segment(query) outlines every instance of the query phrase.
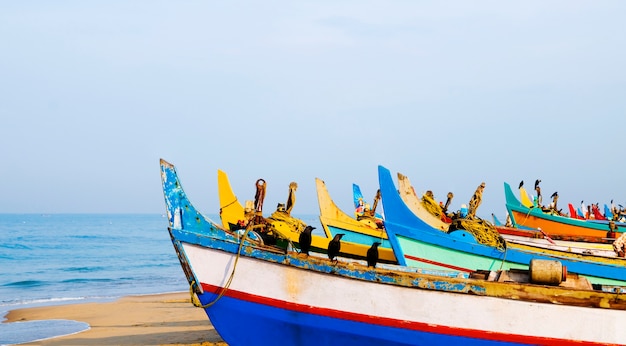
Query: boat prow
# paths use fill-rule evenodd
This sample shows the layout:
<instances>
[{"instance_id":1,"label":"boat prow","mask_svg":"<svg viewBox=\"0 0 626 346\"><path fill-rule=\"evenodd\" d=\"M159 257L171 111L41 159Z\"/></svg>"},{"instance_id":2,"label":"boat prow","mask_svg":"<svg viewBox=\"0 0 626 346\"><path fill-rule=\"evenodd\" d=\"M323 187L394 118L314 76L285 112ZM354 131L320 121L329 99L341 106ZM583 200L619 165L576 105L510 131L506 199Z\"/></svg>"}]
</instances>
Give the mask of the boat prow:
<instances>
[{"instance_id":1,"label":"boat prow","mask_svg":"<svg viewBox=\"0 0 626 346\"><path fill-rule=\"evenodd\" d=\"M174 165L160 158L161 178L165 201L168 221L170 227L185 228L195 228L199 227L204 229L219 230L219 227L212 221L208 219L193 206L183 189Z\"/></svg>"},{"instance_id":2,"label":"boat prow","mask_svg":"<svg viewBox=\"0 0 626 346\"><path fill-rule=\"evenodd\" d=\"M449 224L436 217L423 207L422 203L416 193L413 186L412 186L408 177L400 173L397 173L398 183L398 190L402 199L412 212L431 226L442 231L447 231L449 227Z\"/></svg>"},{"instance_id":3,"label":"boat prow","mask_svg":"<svg viewBox=\"0 0 626 346\"><path fill-rule=\"evenodd\" d=\"M238 200L232 189L228 176L224 171L218 169L217 174L218 190L220 209L220 216L224 228L231 229L240 223L245 219L245 213L243 205Z\"/></svg>"},{"instance_id":4,"label":"boat prow","mask_svg":"<svg viewBox=\"0 0 626 346\"><path fill-rule=\"evenodd\" d=\"M328 238L332 238L337 234L341 233L344 234L342 241L342 255L346 257L359 258L365 258L368 248L375 242L381 243L378 248L379 254L379 261L387 263L395 263L397 262L390 245L384 228L379 228L375 222L367 223L354 219L341 210L332 199L323 180L316 178L316 187L320 212L320 221Z\"/></svg>"},{"instance_id":5,"label":"boat prow","mask_svg":"<svg viewBox=\"0 0 626 346\"><path fill-rule=\"evenodd\" d=\"M532 200L524 187L520 187L519 190L519 192L521 200L521 204L529 208L532 208L533 206L534 205Z\"/></svg>"}]
</instances>

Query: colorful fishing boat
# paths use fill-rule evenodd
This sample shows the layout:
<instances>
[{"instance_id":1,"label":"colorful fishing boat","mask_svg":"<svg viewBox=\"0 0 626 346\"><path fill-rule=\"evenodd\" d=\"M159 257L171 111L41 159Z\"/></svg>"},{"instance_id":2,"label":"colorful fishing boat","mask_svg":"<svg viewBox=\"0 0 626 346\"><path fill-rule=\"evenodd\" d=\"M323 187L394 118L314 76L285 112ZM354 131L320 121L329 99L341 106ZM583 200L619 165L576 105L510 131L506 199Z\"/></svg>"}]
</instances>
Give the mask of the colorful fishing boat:
<instances>
[{"instance_id":1,"label":"colorful fishing boat","mask_svg":"<svg viewBox=\"0 0 626 346\"><path fill-rule=\"evenodd\" d=\"M262 244L242 234L220 227L199 213L189 202L162 160L161 167L169 234L184 273L189 283L193 303L205 311L214 328L228 345L343 345L423 345L446 344L481 345L527 345L531 344L586 345L620 344L626 339L626 330L623 326L626 305L625 290L618 287L592 287L587 280L568 274L564 281L556 283L547 266L563 273L558 262L536 262L538 271L489 271L466 273L420 270L390 265L383 268L373 268L342 260L332 261L322 257L308 256Z\"/></svg>"},{"instance_id":2,"label":"colorful fishing boat","mask_svg":"<svg viewBox=\"0 0 626 346\"><path fill-rule=\"evenodd\" d=\"M508 242L534 246L561 251L566 251L576 253L592 254L598 256L616 257L617 256L611 244L607 243L591 242L583 242L569 241L551 238L541 230L525 228L508 227L502 223L492 214L495 228ZM397 173L398 185L398 191L403 201L412 212L418 217L432 227L445 232L449 229L450 223L444 221L427 210L423 205L422 201L418 198L414 188L411 184L409 178L403 174Z\"/></svg>"},{"instance_id":3,"label":"colorful fishing boat","mask_svg":"<svg viewBox=\"0 0 626 346\"><path fill-rule=\"evenodd\" d=\"M440 269L445 268L470 272L477 269L489 270L518 268L527 269L532 259L559 260L571 271L586 276L592 283L626 285L626 260L622 258L612 258L552 250L529 245L513 244L503 242L496 246L479 242L480 238L466 230L460 229L444 232L432 227L416 216L401 199L388 169L379 165L379 180L385 214L386 231L399 264L409 266Z\"/></svg>"},{"instance_id":4,"label":"colorful fishing boat","mask_svg":"<svg viewBox=\"0 0 626 346\"><path fill-rule=\"evenodd\" d=\"M358 256L350 256L358 258L365 258L369 247L375 242L379 242L379 260L382 262L393 263L397 262L385 231L374 219L376 217L364 215L358 220L348 215L344 212L335 204L330 195L324 182L320 179L316 177L316 185L319 208L320 208L320 222L328 238L332 238L337 234L344 234L342 238L343 243L342 248L345 252L358 254ZM355 247L350 250L349 247Z\"/></svg>"},{"instance_id":5,"label":"colorful fishing boat","mask_svg":"<svg viewBox=\"0 0 626 346\"><path fill-rule=\"evenodd\" d=\"M528 207L518 200L515 196L509 184L505 182L504 187L506 207L514 227L540 228L552 238L568 237L568 240L573 240L587 242L597 242L599 238L604 242L612 242L612 239L607 239L607 232L609 231L608 222L604 222L578 219L545 212L540 208L534 207ZM617 232L623 232L625 226L618 224Z\"/></svg>"},{"instance_id":6,"label":"colorful fishing boat","mask_svg":"<svg viewBox=\"0 0 626 346\"><path fill-rule=\"evenodd\" d=\"M551 249L576 253L591 254L598 256L613 257L618 257L615 252L611 243L603 243L599 240L596 242L587 242L563 240L571 237L557 237L553 239L540 229L536 230L532 229L509 227L501 223L496 216L492 214L494 225L498 231L508 242L529 245Z\"/></svg>"}]
</instances>

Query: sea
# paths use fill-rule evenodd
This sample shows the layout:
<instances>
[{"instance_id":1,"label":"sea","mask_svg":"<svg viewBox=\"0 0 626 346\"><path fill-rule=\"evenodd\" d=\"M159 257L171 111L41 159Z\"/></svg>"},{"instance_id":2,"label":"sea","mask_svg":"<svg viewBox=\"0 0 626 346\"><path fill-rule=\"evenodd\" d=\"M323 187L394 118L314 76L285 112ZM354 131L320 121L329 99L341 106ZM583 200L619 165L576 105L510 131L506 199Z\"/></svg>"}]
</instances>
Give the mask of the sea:
<instances>
[{"instance_id":1,"label":"sea","mask_svg":"<svg viewBox=\"0 0 626 346\"><path fill-rule=\"evenodd\" d=\"M0 345L20 344L80 332L90 327L82 321L54 320L6 323L6 313L11 310L30 307L53 305L111 301L124 296L188 291L188 285L169 238L167 217L160 214L0 214L0 322ZM321 229L316 216L299 216L306 222ZM213 222L219 222L219 215L207 215Z\"/></svg>"}]
</instances>

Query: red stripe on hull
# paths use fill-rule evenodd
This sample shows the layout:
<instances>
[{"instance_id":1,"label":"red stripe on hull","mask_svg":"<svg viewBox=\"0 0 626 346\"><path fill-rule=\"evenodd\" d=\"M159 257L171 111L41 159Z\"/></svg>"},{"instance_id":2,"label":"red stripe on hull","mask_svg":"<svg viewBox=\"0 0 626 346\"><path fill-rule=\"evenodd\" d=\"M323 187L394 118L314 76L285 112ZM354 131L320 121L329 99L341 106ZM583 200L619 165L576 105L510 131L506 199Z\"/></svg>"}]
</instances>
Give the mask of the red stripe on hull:
<instances>
[{"instance_id":1,"label":"red stripe on hull","mask_svg":"<svg viewBox=\"0 0 626 346\"><path fill-rule=\"evenodd\" d=\"M467 272L469 273L474 271L467 268L459 267L445 263L438 262L434 261L424 258L417 257L409 255L405 255L405 258L411 260L438 266L441 267L451 269L457 271Z\"/></svg>"},{"instance_id":2,"label":"red stripe on hull","mask_svg":"<svg viewBox=\"0 0 626 346\"><path fill-rule=\"evenodd\" d=\"M436 325L428 323L417 322L367 315L305 305L288 302L228 289L223 295L231 298L264 305L286 310L305 313L363 323L430 333L463 337L476 339L491 340L534 345L534 344L551 345L602 345L598 343L577 341L543 337L530 336L462 328L458 328L441 325ZM222 288L208 284L202 283L202 287L205 292L210 292L217 295L221 294Z\"/></svg>"}]
</instances>

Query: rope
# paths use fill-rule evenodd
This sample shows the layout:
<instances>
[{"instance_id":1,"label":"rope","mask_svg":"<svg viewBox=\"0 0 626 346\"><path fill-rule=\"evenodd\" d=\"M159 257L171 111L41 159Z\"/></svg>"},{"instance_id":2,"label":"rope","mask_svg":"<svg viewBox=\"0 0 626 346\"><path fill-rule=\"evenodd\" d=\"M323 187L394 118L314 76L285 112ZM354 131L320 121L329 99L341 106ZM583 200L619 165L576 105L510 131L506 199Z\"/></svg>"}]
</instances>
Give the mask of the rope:
<instances>
[{"instance_id":1,"label":"rope","mask_svg":"<svg viewBox=\"0 0 626 346\"><path fill-rule=\"evenodd\" d=\"M238 201L236 197L235 196L235 200L229 203L222 207L220 208L222 209L226 208L232 205Z\"/></svg>"},{"instance_id":2,"label":"rope","mask_svg":"<svg viewBox=\"0 0 626 346\"><path fill-rule=\"evenodd\" d=\"M422 204L424 208L425 209L431 214L437 217L438 218L440 218L442 214L442 210L440 206L438 205L434 199L434 198L427 194L422 195Z\"/></svg>"},{"instance_id":3,"label":"rope","mask_svg":"<svg viewBox=\"0 0 626 346\"><path fill-rule=\"evenodd\" d=\"M530 214L532 210L532 208L529 208L529 209L525 216L524 220L520 223L519 224L520 226L524 226L526 221L530 215Z\"/></svg>"},{"instance_id":4,"label":"rope","mask_svg":"<svg viewBox=\"0 0 626 346\"><path fill-rule=\"evenodd\" d=\"M292 229L298 232L302 232L306 225L302 220L292 217L285 212L276 211L267 218L270 222L271 230L280 233L274 225L272 221L281 221L285 223ZM286 239L289 237L282 236Z\"/></svg>"},{"instance_id":5,"label":"rope","mask_svg":"<svg viewBox=\"0 0 626 346\"><path fill-rule=\"evenodd\" d=\"M463 229L467 231L473 235L479 243L495 247L499 249L506 249L506 243L500 234L493 225L486 221L478 218L476 219L459 219L460 223Z\"/></svg>"},{"instance_id":6,"label":"rope","mask_svg":"<svg viewBox=\"0 0 626 346\"><path fill-rule=\"evenodd\" d=\"M505 262L506 262L506 257L508 252L508 248L506 247L505 246L504 252L504 256L501 263L500 268L499 270L501 271L503 267Z\"/></svg>"},{"instance_id":7,"label":"rope","mask_svg":"<svg viewBox=\"0 0 626 346\"><path fill-rule=\"evenodd\" d=\"M194 285L198 286L194 279L190 284L190 291L191 301L194 306L199 307L205 309L214 305L217 301L221 299L228 289L232 282L241 252L243 247L244 239L246 239L249 229L247 229L244 233L241 238L232 271L226 283L216 298L212 301L206 304L202 305L196 295L194 294L193 289Z\"/></svg>"}]
</instances>

